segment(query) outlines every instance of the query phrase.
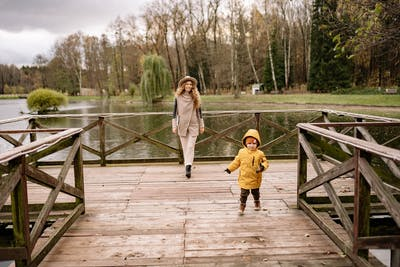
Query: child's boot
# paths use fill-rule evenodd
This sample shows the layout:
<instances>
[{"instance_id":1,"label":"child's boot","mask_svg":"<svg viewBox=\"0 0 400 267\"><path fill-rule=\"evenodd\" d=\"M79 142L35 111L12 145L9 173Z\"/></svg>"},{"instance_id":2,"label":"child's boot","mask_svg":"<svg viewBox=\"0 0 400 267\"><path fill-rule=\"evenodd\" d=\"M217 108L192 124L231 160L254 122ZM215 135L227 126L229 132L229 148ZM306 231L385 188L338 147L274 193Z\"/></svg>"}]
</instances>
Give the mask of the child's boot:
<instances>
[{"instance_id":1,"label":"child's boot","mask_svg":"<svg viewBox=\"0 0 400 267\"><path fill-rule=\"evenodd\" d=\"M241 203L239 207L239 215L243 215L244 213L244 209L245 211L246 204Z\"/></svg>"},{"instance_id":2,"label":"child's boot","mask_svg":"<svg viewBox=\"0 0 400 267\"><path fill-rule=\"evenodd\" d=\"M255 211L259 211L261 209L260 200L255 200L254 202L255 206L254 209Z\"/></svg>"}]
</instances>

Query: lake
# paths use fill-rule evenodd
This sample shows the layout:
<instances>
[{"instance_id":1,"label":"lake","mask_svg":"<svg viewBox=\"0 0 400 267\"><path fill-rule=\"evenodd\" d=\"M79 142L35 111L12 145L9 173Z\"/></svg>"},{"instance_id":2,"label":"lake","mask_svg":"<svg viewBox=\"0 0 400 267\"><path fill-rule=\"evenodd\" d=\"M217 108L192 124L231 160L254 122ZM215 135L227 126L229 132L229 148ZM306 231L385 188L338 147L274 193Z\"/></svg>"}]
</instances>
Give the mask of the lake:
<instances>
[{"instance_id":1,"label":"lake","mask_svg":"<svg viewBox=\"0 0 400 267\"><path fill-rule=\"evenodd\" d=\"M160 112L168 112L167 115L132 116L118 119L116 123L124 127L143 133L170 121L173 107L173 102L158 103L151 108L144 107L141 102L124 102L110 101L104 100L71 101L66 107L61 107L59 113L72 114L117 113ZM294 110L307 109L330 108L326 106L297 105L258 103L250 103L246 105L242 103L203 103L204 112L219 110L271 110L290 109ZM175 157L174 153L159 149L145 142L138 142L127 148L118 151L108 157L109 159L128 158ZM262 116L288 129L295 129L297 123L307 121L318 116L320 112L312 112L306 113L298 111L289 113L284 112L267 114ZM210 145L200 147L196 147L196 156L234 156L239 148L220 139ZM241 115L233 116L204 114L206 126L216 131L222 131L233 125L241 122L252 115ZM17 117L27 113L26 99L14 99L12 100L0 100L0 119L8 119ZM92 121L88 119L66 118L53 118L39 121L50 128L64 127L69 128L84 127ZM294 137L277 146L273 146L267 151L267 155L276 154L297 154L297 141ZM383 116L387 113L395 116L400 117L400 108L397 113L390 109L382 108L372 109L368 107L341 107L341 110ZM107 141L106 148L111 148L130 138L129 134L107 127L106 131ZM282 132L262 122L259 128L263 143L267 143L281 136ZM173 147L178 147L177 140L171 135L170 128L156 134L157 139ZM83 143L95 148L99 147L98 138L94 138L97 132L93 131L83 135ZM9 129L6 127L16 127L12 129L26 129L26 121L7 125L0 125L0 129ZM229 136L239 141L247 128L242 128L231 132ZM0 143L0 153L12 147L4 141ZM84 151L84 159L94 159L94 155ZM207 133L199 136L199 141L207 137ZM250 124L244 126L253 128L254 124ZM374 129L371 131L378 131L381 129ZM391 136L395 133L387 133ZM380 135L385 138L386 134Z\"/></svg>"}]
</instances>

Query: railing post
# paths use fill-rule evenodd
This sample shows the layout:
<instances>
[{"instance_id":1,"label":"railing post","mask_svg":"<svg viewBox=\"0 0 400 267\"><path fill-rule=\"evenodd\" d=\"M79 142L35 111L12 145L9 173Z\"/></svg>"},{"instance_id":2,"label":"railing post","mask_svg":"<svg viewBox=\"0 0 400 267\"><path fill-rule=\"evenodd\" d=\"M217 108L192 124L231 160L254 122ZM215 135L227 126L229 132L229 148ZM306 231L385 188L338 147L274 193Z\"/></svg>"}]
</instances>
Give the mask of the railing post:
<instances>
[{"instance_id":1,"label":"railing post","mask_svg":"<svg viewBox=\"0 0 400 267\"><path fill-rule=\"evenodd\" d=\"M307 182L307 156L299 140L298 145L298 163L297 172L298 170L297 177L298 177L297 184L297 208L299 208L299 200L302 199L306 200L306 194L307 193L299 194L299 189L301 185ZM305 130L303 130L299 128L298 131L298 135L299 135Z\"/></svg>"},{"instance_id":2,"label":"railing post","mask_svg":"<svg viewBox=\"0 0 400 267\"><path fill-rule=\"evenodd\" d=\"M10 161L10 164L20 178L11 195L12 214L13 228L15 247L25 247L25 252L24 259L15 260L16 267L24 266L28 266L31 261L31 251L29 225L29 211L28 207L27 186L27 181L25 173L25 156L22 156Z\"/></svg>"},{"instance_id":3,"label":"railing post","mask_svg":"<svg viewBox=\"0 0 400 267\"><path fill-rule=\"evenodd\" d=\"M31 129L35 129L36 127L36 122L35 124L36 120L35 119L31 119L30 118L29 123ZM34 133L30 133L30 142L33 142L37 140L37 134L33 132Z\"/></svg>"},{"instance_id":4,"label":"railing post","mask_svg":"<svg viewBox=\"0 0 400 267\"><path fill-rule=\"evenodd\" d=\"M255 113L256 128L259 133L260 131L260 113Z\"/></svg>"},{"instance_id":5,"label":"railing post","mask_svg":"<svg viewBox=\"0 0 400 267\"><path fill-rule=\"evenodd\" d=\"M391 267L393 267L400 266L400 249L394 249L396 250L391 250Z\"/></svg>"},{"instance_id":6,"label":"railing post","mask_svg":"<svg viewBox=\"0 0 400 267\"><path fill-rule=\"evenodd\" d=\"M78 149L74 158L74 171L75 187L81 190L84 194L84 181L83 164L82 147L81 140L79 142L80 144ZM82 199L76 198L76 202L75 200L76 205L81 204L79 203L84 203L84 198ZM77 138L81 139L81 134L81 133L75 136L75 138ZM84 214L84 210L82 214Z\"/></svg>"},{"instance_id":7,"label":"railing post","mask_svg":"<svg viewBox=\"0 0 400 267\"><path fill-rule=\"evenodd\" d=\"M322 114L320 121L323 122L326 120L329 120L328 115L330 114L328 112L324 111L321 112Z\"/></svg>"},{"instance_id":8,"label":"railing post","mask_svg":"<svg viewBox=\"0 0 400 267\"><path fill-rule=\"evenodd\" d=\"M358 244L358 237L366 237L370 235L370 218L371 200L370 198L371 190L370 186L359 170L359 161L361 157L366 159L369 163L371 160L369 154L358 149L354 149L355 161L355 167L354 190L354 202L353 237L353 253L368 260L369 249L359 249ZM354 129L354 134L356 138L361 138L361 134L358 132L356 126ZM357 119L358 122L362 121L362 119L358 118Z\"/></svg>"},{"instance_id":9,"label":"railing post","mask_svg":"<svg viewBox=\"0 0 400 267\"><path fill-rule=\"evenodd\" d=\"M98 123L99 127L100 151L100 162L101 166L106 166L106 162L105 145L105 132L104 117L100 116L99 119Z\"/></svg>"}]
</instances>

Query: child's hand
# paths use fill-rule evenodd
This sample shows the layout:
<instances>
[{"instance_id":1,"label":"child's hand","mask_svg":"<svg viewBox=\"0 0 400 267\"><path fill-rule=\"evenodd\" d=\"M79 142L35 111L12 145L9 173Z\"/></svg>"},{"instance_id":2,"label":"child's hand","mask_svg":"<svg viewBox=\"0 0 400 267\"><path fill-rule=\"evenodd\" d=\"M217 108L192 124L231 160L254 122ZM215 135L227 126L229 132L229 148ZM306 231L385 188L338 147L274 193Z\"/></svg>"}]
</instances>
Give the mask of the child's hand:
<instances>
[{"instance_id":1,"label":"child's hand","mask_svg":"<svg viewBox=\"0 0 400 267\"><path fill-rule=\"evenodd\" d=\"M231 172L228 168L224 170L226 173L231 174Z\"/></svg>"},{"instance_id":2,"label":"child's hand","mask_svg":"<svg viewBox=\"0 0 400 267\"><path fill-rule=\"evenodd\" d=\"M260 162L260 165L258 169L257 168L256 173L258 173L263 172L265 168L264 167Z\"/></svg>"}]
</instances>

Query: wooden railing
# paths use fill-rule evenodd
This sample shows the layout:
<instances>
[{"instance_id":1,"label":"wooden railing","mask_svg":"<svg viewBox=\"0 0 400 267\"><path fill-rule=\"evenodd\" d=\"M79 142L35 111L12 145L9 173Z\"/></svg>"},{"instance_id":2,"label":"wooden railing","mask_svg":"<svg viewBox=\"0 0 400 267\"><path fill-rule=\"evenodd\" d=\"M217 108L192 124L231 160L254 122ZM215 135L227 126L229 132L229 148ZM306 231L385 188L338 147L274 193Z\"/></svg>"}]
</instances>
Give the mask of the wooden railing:
<instances>
[{"instance_id":1,"label":"wooden railing","mask_svg":"<svg viewBox=\"0 0 400 267\"><path fill-rule=\"evenodd\" d=\"M17 146L0 155L0 226L12 226L8 233L5 229L1 229L3 234L0 241L0 261L9 260L14 260L17 266L37 266L54 246L70 226L85 210L84 193L84 183L82 157L81 135L82 130L78 128L61 131L56 129L48 130L31 129L20 131L22 138L18 140L7 134L1 133L2 137ZM61 167L54 170L60 170L58 177L46 172L35 165L40 159L61 150L68 150L68 154L64 159ZM32 142L24 145L21 143L24 135L34 136L37 132L52 134L39 140L32 138ZM33 190L41 190L43 199L34 199L30 194L31 187L27 184L38 184ZM71 167L73 170L73 178L67 175ZM50 230L45 228L55 221ZM74 185L68 184L68 179L72 179ZM65 199L69 202L59 202Z\"/></svg>"},{"instance_id":2,"label":"wooden railing","mask_svg":"<svg viewBox=\"0 0 400 267\"><path fill-rule=\"evenodd\" d=\"M152 161L156 162L167 161L182 162L182 153L177 136L171 133L171 114L166 112L153 112L151 113L85 114L68 114L28 116L0 121L0 137L10 148L0 153L0 225L13 224L13 233L9 235L9 239L0 241L0 260L15 259L18 266L34 265L39 263L78 216L84 212L83 164L99 164L104 167L108 164ZM297 158L297 124L306 122L319 124L300 124L299 177L299 206L306 210L313 217L319 216L311 207L307 193L315 184L307 181L306 157L312 158L313 165L318 172L317 183L326 183L343 173L342 167L360 177L367 176L365 169L369 172L371 168L364 161L353 156L351 148L361 151L353 155L367 153L374 154L375 151L361 150L371 145L360 146L355 142L339 141L339 149L326 139L330 138L337 143L339 137L357 127L357 133L365 136L369 144L373 143L377 136L361 129L372 124L348 124L341 121L367 120L380 126L395 126L399 121L394 119L328 110L256 110L251 111L217 111L203 112L206 123L206 132L199 137L196 147L199 151L204 148L206 152L202 154L196 150L196 160L231 160L242 146L241 139L244 133L250 128L259 129L263 142L261 148L270 158ZM28 203L27 196L27 180L51 189L44 204ZM130 148L135 153L144 147L135 148L135 144L151 145L157 147L156 156L151 157L128 158L119 152ZM62 214L69 214L58 225L41 247L38 241L50 220L63 217ZM333 169L333 174L328 175L319 167L317 156L341 166ZM395 176L398 159L392 153L381 155ZM58 178L38 168L43 165L62 165ZM357 251L369 246L371 239L365 239L363 234L354 245ZM75 186L66 182L68 169L73 165ZM61 203L55 202L60 192L76 201ZM274 148L288 146L293 153L274 153ZM393 190L398 190L399 186L394 178L388 175L389 183ZM315 129L329 131L326 136L315 138ZM315 143L325 150L313 152L309 143ZM396 143L399 139L398 134L386 141L385 145ZM352 228L350 219L343 220L347 230ZM348 251L348 244L337 242L343 249ZM328 116L341 123L329 124ZM368 179L376 183L374 174L368 174ZM363 167L362 171L356 172L359 168L353 166L354 162ZM337 197L332 197L335 206L340 206ZM220 154L207 155L209 148ZM343 208L337 210L338 214L345 218ZM390 200L388 205L396 209L395 201ZM393 242L391 247L397 252L398 243ZM335 132L335 127L341 125L341 134ZM152 123L154 116L160 119L156 123ZM361 229L364 221L355 224ZM385 191L379 195L386 199ZM173 154L166 156L157 156L165 153ZM57 154L57 159L47 159ZM34 223L31 232L29 227L30 223ZM233 151L230 155L227 151L227 147ZM357 199L364 195L359 192ZM119 133L124 133L124 138L120 137ZM397 212L393 211L391 215L396 216ZM380 146L374 143L371 147ZM328 127L330 131L320 127ZM57 124L61 120L63 124Z\"/></svg>"},{"instance_id":3,"label":"wooden railing","mask_svg":"<svg viewBox=\"0 0 400 267\"><path fill-rule=\"evenodd\" d=\"M364 118L354 117L356 122L341 122L331 123L326 112L323 123L304 123L298 124L298 206L307 213L332 240L340 247L342 251L352 259L356 266L371 266L368 255L370 249L386 249L391 251L391 266L400 266L400 173L399 169L400 157L399 143L400 137L400 121L391 119L376 121L368 121ZM386 129L391 129L392 135L386 140L380 140L380 145L370 132L374 130L379 133Z\"/></svg>"},{"instance_id":4,"label":"wooden railing","mask_svg":"<svg viewBox=\"0 0 400 267\"><path fill-rule=\"evenodd\" d=\"M13 146L35 140L40 131L30 133L28 141L26 134L21 136L18 141L10 139L10 135L20 133L21 125L25 128L38 130L52 128L71 127L82 128L82 146L84 150L83 159L85 164L99 164L105 167L107 164L145 162L183 162L181 148L177 136L171 133L171 112L148 112L146 113L68 114L29 116L0 121L0 127L9 129L0 132L0 137ZM353 120L356 116L384 122L387 118L326 110L313 110L263 110L241 111L215 111L203 112L206 125L205 133L199 136L196 146L195 161L222 160L231 160L242 146L241 139L244 133L250 128L255 128L259 130L262 137L262 149L270 159L297 157L297 123L323 121L324 114L329 114L340 120ZM42 159L35 164L41 165L62 164L60 160L54 160ZM140 155L141 150L155 150L153 157L145 153ZM126 156L126 151L134 151L139 157ZM19 125L17 130L13 125Z\"/></svg>"}]
</instances>

